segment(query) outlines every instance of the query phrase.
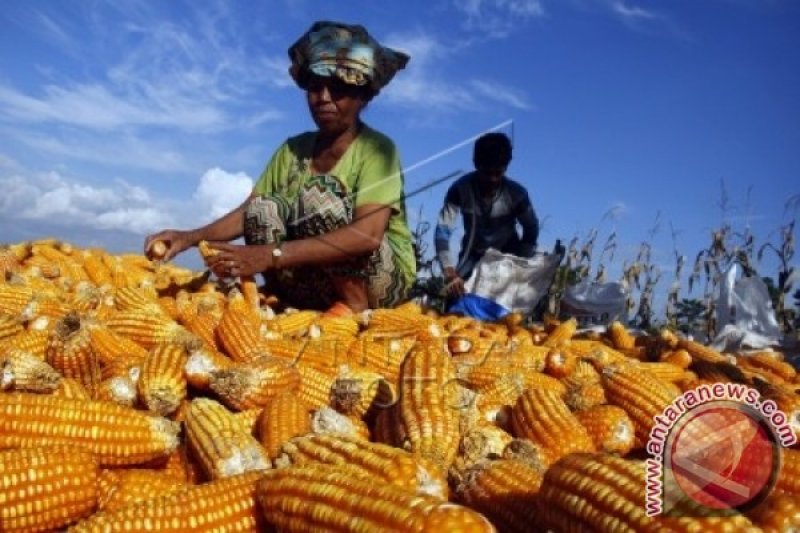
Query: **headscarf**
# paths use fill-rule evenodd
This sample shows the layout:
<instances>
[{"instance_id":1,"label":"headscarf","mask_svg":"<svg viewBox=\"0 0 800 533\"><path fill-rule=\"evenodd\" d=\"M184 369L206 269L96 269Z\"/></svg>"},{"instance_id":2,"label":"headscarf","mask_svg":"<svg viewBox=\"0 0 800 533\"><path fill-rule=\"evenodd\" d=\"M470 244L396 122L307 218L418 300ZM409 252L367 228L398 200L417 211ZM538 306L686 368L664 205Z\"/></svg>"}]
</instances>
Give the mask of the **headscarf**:
<instances>
[{"instance_id":1,"label":"headscarf","mask_svg":"<svg viewBox=\"0 0 800 533\"><path fill-rule=\"evenodd\" d=\"M389 83L397 71L405 68L410 57L406 54L381 45L360 25L351 25L328 21L318 21L288 49L288 53L292 63L289 72L299 87L305 89L311 74L326 77L334 76L345 83L358 86L367 86L376 94Z\"/></svg>"}]
</instances>

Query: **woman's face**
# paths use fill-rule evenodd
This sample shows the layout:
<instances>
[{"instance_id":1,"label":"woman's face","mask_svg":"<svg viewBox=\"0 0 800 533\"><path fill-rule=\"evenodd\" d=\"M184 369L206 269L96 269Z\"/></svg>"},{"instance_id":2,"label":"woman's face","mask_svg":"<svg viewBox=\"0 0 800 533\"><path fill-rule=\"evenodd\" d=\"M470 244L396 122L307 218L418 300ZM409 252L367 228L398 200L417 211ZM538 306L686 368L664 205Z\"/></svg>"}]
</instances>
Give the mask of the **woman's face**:
<instances>
[{"instance_id":1,"label":"woman's face","mask_svg":"<svg viewBox=\"0 0 800 533\"><path fill-rule=\"evenodd\" d=\"M334 77L328 77L312 76L307 86L307 99L312 118L322 132L329 133L339 133L355 126L359 119L360 113L367 103L365 88L347 84Z\"/></svg>"}]
</instances>

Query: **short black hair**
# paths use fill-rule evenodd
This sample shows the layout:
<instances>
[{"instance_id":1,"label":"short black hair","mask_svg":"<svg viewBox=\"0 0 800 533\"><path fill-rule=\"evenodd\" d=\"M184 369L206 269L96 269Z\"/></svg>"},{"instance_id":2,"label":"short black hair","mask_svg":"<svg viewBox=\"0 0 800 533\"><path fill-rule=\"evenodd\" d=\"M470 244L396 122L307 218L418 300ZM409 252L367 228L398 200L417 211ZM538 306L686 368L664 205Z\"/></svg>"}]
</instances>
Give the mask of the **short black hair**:
<instances>
[{"instance_id":1,"label":"short black hair","mask_svg":"<svg viewBox=\"0 0 800 533\"><path fill-rule=\"evenodd\" d=\"M510 140L506 134L499 132L493 132L485 134L477 139L474 146L473 161L476 167L486 167L490 168L507 167L512 158L512 146Z\"/></svg>"}]
</instances>

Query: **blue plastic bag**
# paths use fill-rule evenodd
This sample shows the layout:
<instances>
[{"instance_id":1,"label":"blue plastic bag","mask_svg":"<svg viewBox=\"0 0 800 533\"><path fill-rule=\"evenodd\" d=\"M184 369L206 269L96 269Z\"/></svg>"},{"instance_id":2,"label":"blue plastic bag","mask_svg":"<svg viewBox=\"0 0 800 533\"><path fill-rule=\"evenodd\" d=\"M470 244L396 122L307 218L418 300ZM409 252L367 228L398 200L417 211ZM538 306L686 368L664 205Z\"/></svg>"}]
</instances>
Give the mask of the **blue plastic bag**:
<instances>
[{"instance_id":1,"label":"blue plastic bag","mask_svg":"<svg viewBox=\"0 0 800 533\"><path fill-rule=\"evenodd\" d=\"M491 321L498 320L510 313L510 310L495 302L487 298L469 293L462 296L453 302L446 312L453 314L458 314L485 321Z\"/></svg>"}]
</instances>

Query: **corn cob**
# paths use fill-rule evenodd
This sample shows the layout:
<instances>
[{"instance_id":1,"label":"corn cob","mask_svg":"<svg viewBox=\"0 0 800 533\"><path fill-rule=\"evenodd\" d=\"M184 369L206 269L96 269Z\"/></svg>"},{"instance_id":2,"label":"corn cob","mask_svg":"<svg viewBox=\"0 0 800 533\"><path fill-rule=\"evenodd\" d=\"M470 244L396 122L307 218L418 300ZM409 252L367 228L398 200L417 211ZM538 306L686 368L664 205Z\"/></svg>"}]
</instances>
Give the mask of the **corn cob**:
<instances>
[{"instance_id":1,"label":"corn cob","mask_svg":"<svg viewBox=\"0 0 800 533\"><path fill-rule=\"evenodd\" d=\"M346 465L355 475L378 482L390 484L413 493L422 493L446 499L447 483L438 469L430 471L416 458L410 453L391 446L342 435L324 434L311 434L306 436L296 437L283 444L275 461L276 467L301 466L313 463L325 464L333 466Z\"/></svg>"},{"instance_id":2,"label":"corn cob","mask_svg":"<svg viewBox=\"0 0 800 533\"><path fill-rule=\"evenodd\" d=\"M67 303L63 302L56 298L44 296L35 296L30 303L30 312L31 320L45 317L56 320L61 319L71 311L71 307Z\"/></svg>"},{"instance_id":3,"label":"corn cob","mask_svg":"<svg viewBox=\"0 0 800 533\"><path fill-rule=\"evenodd\" d=\"M8 247L4 246L0 248L0 280L5 280L7 276L19 272L21 268L20 262L14 254Z\"/></svg>"},{"instance_id":4,"label":"corn cob","mask_svg":"<svg viewBox=\"0 0 800 533\"><path fill-rule=\"evenodd\" d=\"M749 518L765 533L785 533L796 531L800 528L800 504L796 498L785 494L773 493L768 496L764 501L746 513Z\"/></svg>"},{"instance_id":5,"label":"corn cob","mask_svg":"<svg viewBox=\"0 0 800 533\"><path fill-rule=\"evenodd\" d=\"M322 407L315 410L311 413L311 432L319 434L338 434L348 436L357 437L365 440L369 440L370 436L369 428L365 422L358 418L342 414L329 407Z\"/></svg>"},{"instance_id":6,"label":"corn cob","mask_svg":"<svg viewBox=\"0 0 800 533\"><path fill-rule=\"evenodd\" d=\"M797 372L791 364L785 361L779 352L757 352L757 353L737 359L737 364L744 369L766 372L768 376L774 376L786 382L792 382L797 375Z\"/></svg>"},{"instance_id":7,"label":"corn cob","mask_svg":"<svg viewBox=\"0 0 800 533\"><path fill-rule=\"evenodd\" d=\"M156 313L151 310L134 309L125 311L118 311L107 319L106 324L111 330L132 340L149 350L158 344L175 344L189 350L201 344L198 338L183 327L163 313Z\"/></svg>"},{"instance_id":8,"label":"corn cob","mask_svg":"<svg viewBox=\"0 0 800 533\"><path fill-rule=\"evenodd\" d=\"M456 489L458 501L483 514L502 532L528 532L539 523L536 506L536 497L543 480L544 473L522 461L511 459L502 459L481 462L468 471L463 482Z\"/></svg>"},{"instance_id":9,"label":"corn cob","mask_svg":"<svg viewBox=\"0 0 800 533\"><path fill-rule=\"evenodd\" d=\"M513 439L509 433L498 427L488 424L481 424L466 431L460 441L458 453L454 467L463 471L486 459L496 459L501 457L506 447Z\"/></svg>"},{"instance_id":10,"label":"corn cob","mask_svg":"<svg viewBox=\"0 0 800 533\"><path fill-rule=\"evenodd\" d=\"M8 450L0 451L0 531L7 532L55 531L90 515L96 507L98 499L97 481L98 473L97 461L87 452L63 447L37 447L29 449Z\"/></svg>"},{"instance_id":11,"label":"corn cob","mask_svg":"<svg viewBox=\"0 0 800 533\"><path fill-rule=\"evenodd\" d=\"M216 334L223 351L233 359L240 362L248 362L259 356L270 353L263 344L263 340L259 334L260 323L252 317L229 306L223 313L216 330Z\"/></svg>"},{"instance_id":12,"label":"corn cob","mask_svg":"<svg viewBox=\"0 0 800 533\"><path fill-rule=\"evenodd\" d=\"M269 458L274 460L278 455L280 447L283 443L294 437L305 435L311 431L311 422L309 408L293 392L283 392L270 399L261 412L257 422L256 432L260 442L265 449Z\"/></svg>"},{"instance_id":13,"label":"corn cob","mask_svg":"<svg viewBox=\"0 0 800 533\"><path fill-rule=\"evenodd\" d=\"M492 384L501 376L511 373L518 373L524 376L525 381L531 386L539 383L542 379L556 381L553 377L540 373L544 365L539 365L536 360L531 360L521 353L497 352L477 364L473 361L464 361L461 356L453 358L459 378L466 382L469 386L480 389Z\"/></svg>"},{"instance_id":14,"label":"corn cob","mask_svg":"<svg viewBox=\"0 0 800 533\"><path fill-rule=\"evenodd\" d=\"M642 447L648 440L651 429L655 426L655 417L661 414L669 406L676 396L675 392L660 380L647 374L638 372L633 364L618 367L605 369L603 376L603 383L609 403L621 407L629 416L634 425L636 439L635 448Z\"/></svg>"},{"instance_id":15,"label":"corn cob","mask_svg":"<svg viewBox=\"0 0 800 533\"><path fill-rule=\"evenodd\" d=\"M626 455L634 446L634 427L627 413L620 407L609 405L598 405L575 414L579 421L587 430L598 451Z\"/></svg>"},{"instance_id":16,"label":"corn cob","mask_svg":"<svg viewBox=\"0 0 800 533\"><path fill-rule=\"evenodd\" d=\"M212 372L219 371L227 369L233 365L234 361L215 349L205 346L193 350L190 352L184 368L184 374L189 385L199 390L204 390L208 389Z\"/></svg>"},{"instance_id":17,"label":"corn cob","mask_svg":"<svg viewBox=\"0 0 800 533\"><path fill-rule=\"evenodd\" d=\"M625 350L634 348L636 344L636 339L620 321L614 321L607 327L607 334L614 348L620 350Z\"/></svg>"},{"instance_id":18,"label":"corn cob","mask_svg":"<svg viewBox=\"0 0 800 533\"><path fill-rule=\"evenodd\" d=\"M156 531L163 533L184 533L188 531L224 531L255 532L264 530L265 526L259 516L254 495L256 483L262 475L256 471L243 474L189 487L182 491L166 496L159 496L132 504L114 511L99 513L72 528L70 533L110 533L114 532L145 533Z\"/></svg>"},{"instance_id":19,"label":"corn cob","mask_svg":"<svg viewBox=\"0 0 800 533\"><path fill-rule=\"evenodd\" d=\"M12 316L0 314L0 346L5 341L17 335L25 330L22 324L22 322L12 317Z\"/></svg>"},{"instance_id":20,"label":"corn cob","mask_svg":"<svg viewBox=\"0 0 800 533\"><path fill-rule=\"evenodd\" d=\"M98 481L99 492L98 511L110 512L115 511L137 502L150 499L157 495L161 497L181 492L189 486L185 483L162 471L142 469L113 469L101 471Z\"/></svg>"},{"instance_id":21,"label":"corn cob","mask_svg":"<svg viewBox=\"0 0 800 533\"><path fill-rule=\"evenodd\" d=\"M513 406L519 397L527 387L523 376L513 373L509 373L498 378L489 386L479 389L479 393L476 399L477 407L481 412L485 413L491 410L496 410L503 406Z\"/></svg>"},{"instance_id":22,"label":"corn cob","mask_svg":"<svg viewBox=\"0 0 800 533\"><path fill-rule=\"evenodd\" d=\"M167 244L162 240L156 240L151 242L146 251L146 255L148 259L153 260L163 260L168 250Z\"/></svg>"},{"instance_id":23,"label":"corn cob","mask_svg":"<svg viewBox=\"0 0 800 533\"><path fill-rule=\"evenodd\" d=\"M362 478L352 466L305 465L268 471L257 485L257 499L267 521L282 531L441 531L488 532L496 530L485 517L465 507L447 502L435 497L415 494L391 485L376 485L374 481Z\"/></svg>"},{"instance_id":24,"label":"corn cob","mask_svg":"<svg viewBox=\"0 0 800 533\"><path fill-rule=\"evenodd\" d=\"M564 341L570 340L575 333L578 325L576 318L570 318L554 325L550 331L542 344L548 347L555 347Z\"/></svg>"},{"instance_id":25,"label":"corn cob","mask_svg":"<svg viewBox=\"0 0 800 533\"><path fill-rule=\"evenodd\" d=\"M562 379L570 375L576 369L578 358L567 349L568 343L564 343L550 349L545 359L545 373L555 378Z\"/></svg>"},{"instance_id":26,"label":"corn cob","mask_svg":"<svg viewBox=\"0 0 800 533\"><path fill-rule=\"evenodd\" d=\"M96 388L96 399L115 403L129 407L134 407L138 398L137 383L130 375L111 376L101 381Z\"/></svg>"},{"instance_id":27,"label":"corn cob","mask_svg":"<svg viewBox=\"0 0 800 533\"><path fill-rule=\"evenodd\" d=\"M376 416L372 425L371 438L372 441L391 445L397 447L402 447L407 440L407 436L403 427L399 422L398 405L394 405L380 410Z\"/></svg>"},{"instance_id":28,"label":"corn cob","mask_svg":"<svg viewBox=\"0 0 800 533\"><path fill-rule=\"evenodd\" d=\"M684 378L685 369L672 363L664 362L640 362L635 364L635 368L639 369L658 379L668 382L676 382Z\"/></svg>"},{"instance_id":29,"label":"corn cob","mask_svg":"<svg viewBox=\"0 0 800 533\"><path fill-rule=\"evenodd\" d=\"M90 394L80 382L71 378L62 378L57 389L51 394L57 398L65 398L81 400L91 400L92 398Z\"/></svg>"},{"instance_id":30,"label":"corn cob","mask_svg":"<svg viewBox=\"0 0 800 533\"><path fill-rule=\"evenodd\" d=\"M376 372L382 375L392 382L396 382L399 373L400 365L416 341L411 338L374 337L363 333L350 347L346 358L354 364Z\"/></svg>"},{"instance_id":31,"label":"corn cob","mask_svg":"<svg viewBox=\"0 0 800 533\"><path fill-rule=\"evenodd\" d=\"M692 357L690 353L682 348L677 350L669 350L662 352L658 359L660 362L671 363L685 370L688 369L692 362Z\"/></svg>"},{"instance_id":32,"label":"corn cob","mask_svg":"<svg viewBox=\"0 0 800 533\"><path fill-rule=\"evenodd\" d=\"M114 293L115 305L119 311L130 311L139 309L148 310L152 310L158 313L163 312L158 304L158 294L153 287L123 287L116 288Z\"/></svg>"},{"instance_id":33,"label":"corn cob","mask_svg":"<svg viewBox=\"0 0 800 533\"><path fill-rule=\"evenodd\" d=\"M307 336L312 325L316 322L319 317L319 312L310 310L304 310L291 313L285 312L276 316L273 320L266 322L267 330L276 333L282 337L302 337Z\"/></svg>"},{"instance_id":34,"label":"corn cob","mask_svg":"<svg viewBox=\"0 0 800 533\"><path fill-rule=\"evenodd\" d=\"M337 376L331 372L324 372L311 367L299 365L297 369L301 377L300 387L297 391L297 395L300 400L311 408L317 408L325 406L329 406L333 386Z\"/></svg>"},{"instance_id":35,"label":"corn cob","mask_svg":"<svg viewBox=\"0 0 800 533\"><path fill-rule=\"evenodd\" d=\"M396 337L408 336L417 338L419 340L427 340L441 337L443 333L441 329L434 319L425 315L404 311L396 307L395 309L377 309L371 312L366 322L368 334L381 336L390 335Z\"/></svg>"},{"instance_id":36,"label":"corn cob","mask_svg":"<svg viewBox=\"0 0 800 533\"><path fill-rule=\"evenodd\" d=\"M607 403L604 387L599 383L591 383L569 388L563 398L568 407L574 412L584 411L593 407Z\"/></svg>"},{"instance_id":37,"label":"corn cob","mask_svg":"<svg viewBox=\"0 0 800 533\"><path fill-rule=\"evenodd\" d=\"M25 286L5 284L0 292L0 315L5 315L25 321L32 319L32 311L30 307L33 297L33 290L29 287Z\"/></svg>"},{"instance_id":38,"label":"corn cob","mask_svg":"<svg viewBox=\"0 0 800 533\"><path fill-rule=\"evenodd\" d=\"M211 247L206 240L201 240L198 244L198 249L201 255L205 259L218 255L219 251Z\"/></svg>"},{"instance_id":39,"label":"corn cob","mask_svg":"<svg viewBox=\"0 0 800 533\"><path fill-rule=\"evenodd\" d=\"M102 257L89 250L85 250L83 253L83 268L87 276L95 285L100 286L107 285L113 287L114 285L112 273L102 261Z\"/></svg>"},{"instance_id":40,"label":"corn cob","mask_svg":"<svg viewBox=\"0 0 800 533\"><path fill-rule=\"evenodd\" d=\"M101 324L92 324L89 328L90 341L94 352L102 365L109 365L119 360L119 359L136 361L140 365L148 356L148 351L139 344L128 338L115 332Z\"/></svg>"},{"instance_id":41,"label":"corn cob","mask_svg":"<svg viewBox=\"0 0 800 533\"><path fill-rule=\"evenodd\" d=\"M394 404L397 399L395 387L378 373L344 365L331 388L331 396L330 405L342 413L362 417L373 407L380 408Z\"/></svg>"},{"instance_id":42,"label":"corn cob","mask_svg":"<svg viewBox=\"0 0 800 533\"><path fill-rule=\"evenodd\" d=\"M199 313L184 315L179 315L179 319L184 326L201 340L207 348L219 349L215 332L216 328L219 323L219 319L209 312L204 313Z\"/></svg>"},{"instance_id":43,"label":"corn cob","mask_svg":"<svg viewBox=\"0 0 800 533\"><path fill-rule=\"evenodd\" d=\"M191 402L185 422L187 438L191 449L203 468L209 479L217 479L255 470L265 470L271 467L271 463L264 450L255 438L233 418L232 414L219 403L207 398L197 398Z\"/></svg>"},{"instance_id":44,"label":"corn cob","mask_svg":"<svg viewBox=\"0 0 800 533\"><path fill-rule=\"evenodd\" d=\"M710 363L724 363L730 361L730 357L727 357L718 351L697 342L683 338L679 338L677 344L678 348L687 350L695 361L704 361Z\"/></svg>"},{"instance_id":45,"label":"corn cob","mask_svg":"<svg viewBox=\"0 0 800 533\"><path fill-rule=\"evenodd\" d=\"M456 455L460 438L458 405L453 386L456 382L455 370L448 354L436 345L422 344L412 349L402 364L399 385L398 419L408 440L405 447L447 469Z\"/></svg>"},{"instance_id":46,"label":"corn cob","mask_svg":"<svg viewBox=\"0 0 800 533\"><path fill-rule=\"evenodd\" d=\"M59 373L44 361L26 352L14 349L6 350L5 355L0 356L0 390L6 391L11 390L44 393L50 393L58 388L61 377Z\"/></svg>"},{"instance_id":47,"label":"corn cob","mask_svg":"<svg viewBox=\"0 0 800 533\"><path fill-rule=\"evenodd\" d=\"M183 372L187 358L186 352L179 346L168 344L161 344L153 348L142 364L140 376L137 384L140 398L147 408L163 416L167 416L175 411L186 396L187 390L187 382Z\"/></svg>"},{"instance_id":48,"label":"corn cob","mask_svg":"<svg viewBox=\"0 0 800 533\"><path fill-rule=\"evenodd\" d=\"M100 365L91 345L89 329L77 314L71 313L58 323L54 332L50 337L45 355L46 362L60 372L64 377L77 379L93 396L95 387L100 381Z\"/></svg>"},{"instance_id":49,"label":"corn cob","mask_svg":"<svg viewBox=\"0 0 800 533\"><path fill-rule=\"evenodd\" d=\"M212 371L209 376L209 387L222 401L226 406L238 410L250 409L266 405L270 398L281 392L295 390L300 386L302 378L296 367L292 366L284 360L268 356L264 356L253 360L245 364L234 364L225 369Z\"/></svg>"},{"instance_id":50,"label":"corn cob","mask_svg":"<svg viewBox=\"0 0 800 533\"><path fill-rule=\"evenodd\" d=\"M512 409L511 418L511 425L515 436L528 439L542 446L553 461L568 453L587 451L594 451L594 446L590 436L586 430L569 410L567 406L559 396L552 391L541 389L527 389L519 398Z\"/></svg>"},{"instance_id":51,"label":"corn cob","mask_svg":"<svg viewBox=\"0 0 800 533\"><path fill-rule=\"evenodd\" d=\"M61 444L86 448L96 456L101 465L123 465L136 464L167 455L178 445L177 434L179 427L168 420L108 402L74 399L27 393L0 394L0 448L41 446Z\"/></svg>"}]
</instances>

